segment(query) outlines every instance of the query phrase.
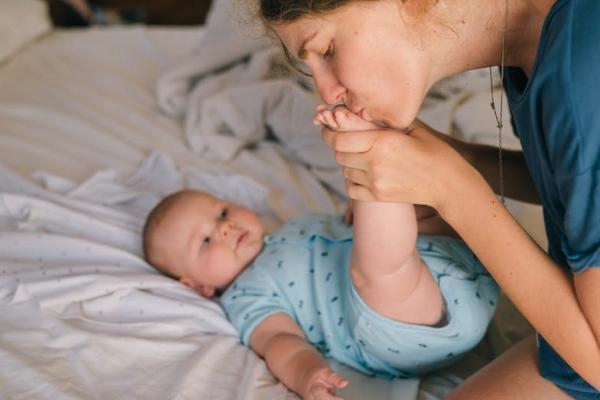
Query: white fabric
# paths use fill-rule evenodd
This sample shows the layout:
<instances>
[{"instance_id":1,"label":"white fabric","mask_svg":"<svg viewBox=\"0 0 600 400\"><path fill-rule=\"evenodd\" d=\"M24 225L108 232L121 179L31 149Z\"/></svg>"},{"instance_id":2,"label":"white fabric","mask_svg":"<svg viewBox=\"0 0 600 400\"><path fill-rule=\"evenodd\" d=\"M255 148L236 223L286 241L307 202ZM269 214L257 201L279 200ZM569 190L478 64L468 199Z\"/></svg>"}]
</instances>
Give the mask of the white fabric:
<instances>
[{"instance_id":1,"label":"white fabric","mask_svg":"<svg viewBox=\"0 0 600 400\"><path fill-rule=\"evenodd\" d=\"M239 344L237 333L217 303L203 298L179 283L158 273L143 260L140 237L144 216L159 200L163 188L178 189L187 179L189 188L207 190L206 182L226 182L220 190L225 199L243 195L236 200L242 203L255 202L265 210L264 189L247 177L212 175L189 168L185 172L175 170L172 163L161 154L153 153L131 177L121 177L113 170L100 171L79 185L45 174L43 180L50 191L33 185L4 167L0 168L0 313L3 341L0 347L0 368L10 381L1 389L12 395L35 393L35 398L174 398L182 393L200 398L282 399L294 396L272 378L256 355ZM390 397L399 394L404 398L414 398L419 380L380 381L371 389ZM362 399L366 389L352 380L364 381L360 374L335 364L354 384L347 391L347 398ZM241 377L249 377L242 387L233 387L229 377ZM160 177L161 185L140 187L139 182L151 182ZM152 348L160 343L160 354ZM76 382L65 387L64 382ZM259 196L251 196L258 189ZM235 185L226 183L229 178Z\"/></svg>"},{"instance_id":2,"label":"white fabric","mask_svg":"<svg viewBox=\"0 0 600 400\"><path fill-rule=\"evenodd\" d=\"M48 13L46 1L36 0L0 0L0 63L4 62L31 42L50 30L51 28L51 22Z\"/></svg>"},{"instance_id":3,"label":"white fabric","mask_svg":"<svg viewBox=\"0 0 600 400\"><path fill-rule=\"evenodd\" d=\"M319 128L305 121L311 121L318 101L315 93L307 89L310 85L310 81L290 72L284 60L280 48L259 33L251 23L243 5L229 0L216 0L208 17L206 32L194 50L165 70L157 82L157 96L162 110L169 115L183 118L187 142L193 150L205 156L215 157L220 161L230 161L243 147L263 140L269 132L284 143L292 138L312 147L312 151L304 153L317 155L303 160L312 166L333 169L335 164L323 162L332 158L323 155L325 150L319 140ZM330 183L343 191L343 187L339 181ZM285 146L294 150L294 141Z\"/></svg>"},{"instance_id":4,"label":"white fabric","mask_svg":"<svg viewBox=\"0 0 600 400\"><path fill-rule=\"evenodd\" d=\"M201 156L190 148L183 131L185 122L161 114L155 99L155 84L161 73L197 49L204 31L196 29L116 28L53 32L0 67L0 158L7 168L0 168L0 309L0 374L6 384L0 385L0 398L25 397L47 399L138 398L282 399L295 397L273 379L263 363L252 352L238 344L220 310L183 287L159 275L141 261L139 235L145 213L160 197L183 186L203 187L262 211L271 228L283 221L310 212L334 212L343 209L343 199L330 186L339 176L337 169L330 169L331 155L324 152L320 140L301 130L298 136L292 134L282 143L263 140L251 147L243 146L228 163ZM481 347L452 368L419 381L378 381L341 368L352 384L342 393L346 399L439 399L466 376L522 335L527 325L516 318L510 304L501 302L491 335ZM427 121L441 128L455 126L464 95L474 99L482 89L476 85L465 89L461 79L443 82L426 106ZM543 233L537 208L519 203L515 215ZM482 133L496 134L494 127L481 126ZM314 152L318 143L322 152Z\"/></svg>"}]
</instances>

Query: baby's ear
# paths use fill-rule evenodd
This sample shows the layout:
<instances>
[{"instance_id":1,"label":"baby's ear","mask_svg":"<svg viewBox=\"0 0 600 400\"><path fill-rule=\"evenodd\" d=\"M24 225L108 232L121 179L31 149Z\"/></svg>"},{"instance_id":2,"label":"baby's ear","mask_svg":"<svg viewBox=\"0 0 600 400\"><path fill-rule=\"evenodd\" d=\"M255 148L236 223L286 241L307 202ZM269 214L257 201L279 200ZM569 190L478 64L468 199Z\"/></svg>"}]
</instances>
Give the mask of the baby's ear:
<instances>
[{"instance_id":1,"label":"baby's ear","mask_svg":"<svg viewBox=\"0 0 600 400\"><path fill-rule=\"evenodd\" d=\"M191 288L199 294L204 297L208 298L212 298L215 296L216 292L215 288L211 286L207 285L198 284L194 282L189 278L183 277L179 281L185 285Z\"/></svg>"},{"instance_id":2,"label":"baby's ear","mask_svg":"<svg viewBox=\"0 0 600 400\"><path fill-rule=\"evenodd\" d=\"M200 286L196 288L196 291L206 298L212 298L215 296L216 292L215 288L210 286L204 285L200 285Z\"/></svg>"}]
</instances>

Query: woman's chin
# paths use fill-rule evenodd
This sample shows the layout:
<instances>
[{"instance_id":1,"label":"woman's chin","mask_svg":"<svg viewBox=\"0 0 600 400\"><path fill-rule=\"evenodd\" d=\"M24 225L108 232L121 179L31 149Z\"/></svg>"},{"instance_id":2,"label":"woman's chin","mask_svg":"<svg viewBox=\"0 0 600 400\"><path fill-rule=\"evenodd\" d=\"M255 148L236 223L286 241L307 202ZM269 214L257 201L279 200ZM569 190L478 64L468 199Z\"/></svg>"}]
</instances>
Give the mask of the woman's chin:
<instances>
[{"instance_id":1,"label":"woman's chin","mask_svg":"<svg viewBox=\"0 0 600 400\"><path fill-rule=\"evenodd\" d=\"M404 131L409 131L411 128L416 118L416 116L410 118L406 118L396 119L392 121L386 121L387 124L389 128Z\"/></svg>"}]
</instances>

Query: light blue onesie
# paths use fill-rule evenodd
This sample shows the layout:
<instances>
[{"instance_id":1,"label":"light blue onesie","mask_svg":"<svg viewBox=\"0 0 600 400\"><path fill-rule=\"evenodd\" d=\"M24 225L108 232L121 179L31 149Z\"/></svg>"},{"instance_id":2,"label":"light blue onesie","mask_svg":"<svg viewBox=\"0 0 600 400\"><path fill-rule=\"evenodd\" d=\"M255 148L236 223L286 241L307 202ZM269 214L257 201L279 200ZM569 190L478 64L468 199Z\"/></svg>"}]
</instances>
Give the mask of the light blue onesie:
<instances>
[{"instance_id":1,"label":"light blue onesie","mask_svg":"<svg viewBox=\"0 0 600 400\"><path fill-rule=\"evenodd\" d=\"M309 341L323 354L369 375L385 377L409 377L423 374L450 364L480 341L494 312L498 296L498 287L473 254L460 240L441 236L420 236L417 245L422 258L432 272L441 289L445 302L447 320L443 326L434 327L404 323L384 317L372 310L360 297L351 280L350 271L352 228L344 224L340 215L310 215L286 224L279 232L265 238L265 246L252 265L246 268L222 296L220 301L233 324L240 332L242 342L249 347L252 332L269 315L281 312L289 314L299 325Z\"/></svg>"}]
</instances>

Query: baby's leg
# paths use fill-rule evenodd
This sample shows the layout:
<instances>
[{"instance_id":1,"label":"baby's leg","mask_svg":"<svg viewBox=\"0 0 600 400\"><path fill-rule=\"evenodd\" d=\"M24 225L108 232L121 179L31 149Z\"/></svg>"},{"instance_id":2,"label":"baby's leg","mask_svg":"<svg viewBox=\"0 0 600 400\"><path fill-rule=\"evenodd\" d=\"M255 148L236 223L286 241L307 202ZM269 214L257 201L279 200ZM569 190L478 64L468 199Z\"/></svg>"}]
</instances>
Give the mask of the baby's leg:
<instances>
[{"instance_id":1,"label":"baby's leg","mask_svg":"<svg viewBox=\"0 0 600 400\"><path fill-rule=\"evenodd\" d=\"M416 324L433 325L439 322L443 315L443 302L440 291L430 271L421 259L416 247L417 227L414 205L399 203L369 202L356 202L354 210L354 238L351 265L351 274L353 282L362 299L374 310L385 317Z\"/></svg>"},{"instance_id":2,"label":"baby's leg","mask_svg":"<svg viewBox=\"0 0 600 400\"><path fill-rule=\"evenodd\" d=\"M353 281L362 299L375 311L387 317L412 323L425 324L436 324L442 316L442 300L440 292L428 268L422 261L416 248L417 224L414 205L404 203L362 202L356 201L354 208L354 236L351 271ZM377 126L352 113L343 106L333 111L323 110L315 117L318 121L340 131L366 130L378 128Z\"/></svg>"}]
</instances>

